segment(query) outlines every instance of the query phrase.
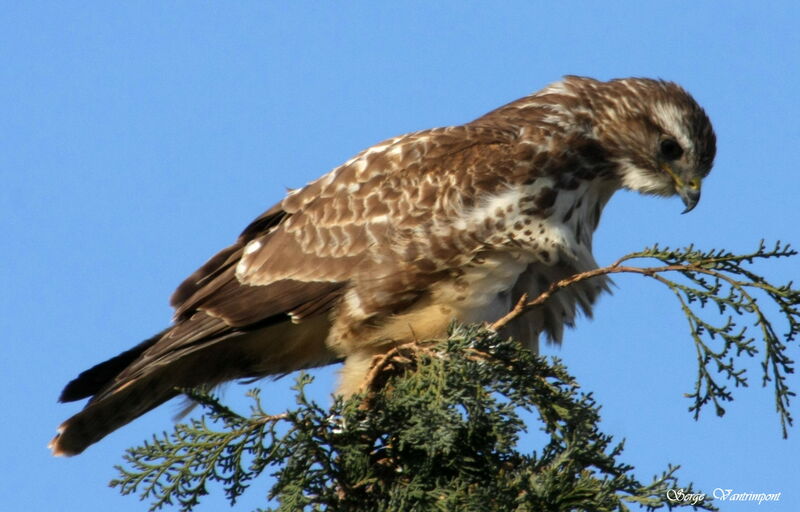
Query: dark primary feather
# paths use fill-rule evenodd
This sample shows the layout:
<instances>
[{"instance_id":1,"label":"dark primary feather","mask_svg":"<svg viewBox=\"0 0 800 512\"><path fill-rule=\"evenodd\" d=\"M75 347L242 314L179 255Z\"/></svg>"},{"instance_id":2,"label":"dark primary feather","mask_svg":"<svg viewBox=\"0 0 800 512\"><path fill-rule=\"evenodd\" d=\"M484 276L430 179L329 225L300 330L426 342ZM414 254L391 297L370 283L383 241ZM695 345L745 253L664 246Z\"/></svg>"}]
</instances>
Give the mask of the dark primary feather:
<instances>
[{"instance_id":1,"label":"dark primary feather","mask_svg":"<svg viewBox=\"0 0 800 512\"><path fill-rule=\"evenodd\" d=\"M219 275L235 266L241 257L241 251L246 244L261 234L268 232L285 218L286 212L280 209L280 205L276 205L249 224L240 235L234 244L220 251L182 282L171 296L170 303L176 310L175 317L179 319L187 314L193 307L191 298L212 280Z\"/></svg>"},{"instance_id":2,"label":"dark primary feather","mask_svg":"<svg viewBox=\"0 0 800 512\"><path fill-rule=\"evenodd\" d=\"M140 357L143 352L153 346L163 335L168 329L109 359L82 372L79 376L67 384L59 398L59 402L68 402L78 400L96 395L124 370Z\"/></svg>"}]
</instances>

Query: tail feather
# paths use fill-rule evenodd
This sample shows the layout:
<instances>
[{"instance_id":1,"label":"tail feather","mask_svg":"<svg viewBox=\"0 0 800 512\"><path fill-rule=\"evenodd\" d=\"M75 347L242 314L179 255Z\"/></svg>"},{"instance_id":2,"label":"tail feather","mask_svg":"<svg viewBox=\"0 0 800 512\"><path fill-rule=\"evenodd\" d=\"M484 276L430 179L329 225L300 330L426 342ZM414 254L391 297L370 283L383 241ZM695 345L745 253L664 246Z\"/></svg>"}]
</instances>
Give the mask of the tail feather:
<instances>
[{"instance_id":1,"label":"tail feather","mask_svg":"<svg viewBox=\"0 0 800 512\"><path fill-rule=\"evenodd\" d=\"M57 434L48 445L54 456L70 456L79 454L92 444L100 440L108 434L130 422L178 394L175 388L161 379L162 371L155 374L129 382L98 400L90 402L84 409L61 424L57 430Z\"/></svg>"},{"instance_id":2,"label":"tail feather","mask_svg":"<svg viewBox=\"0 0 800 512\"><path fill-rule=\"evenodd\" d=\"M121 427L177 395L176 387L192 387L205 383L204 375L197 371L198 353L233 334L224 322L201 315L197 317L166 329L132 348L83 372L66 386L62 392L59 401L66 402L91 397L84 409L61 424L57 430L58 434L48 444L54 455L76 455L111 432Z\"/></svg>"},{"instance_id":3,"label":"tail feather","mask_svg":"<svg viewBox=\"0 0 800 512\"><path fill-rule=\"evenodd\" d=\"M119 355L86 371L67 385L61 396L63 402L92 396L85 408L60 425L56 437L48 444L54 455L76 455L107 435L179 394L179 389L201 386L213 387L230 380L285 374L300 368L307 368L333 363L338 357L324 344L330 324L326 316L320 315L296 325L289 320L250 331L236 331L220 320L199 316L162 332Z\"/></svg>"},{"instance_id":4,"label":"tail feather","mask_svg":"<svg viewBox=\"0 0 800 512\"><path fill-rule=\"evenodd\" d=\"M97 390L84 409L68 419L58 427L57 434L48 445L54 455L76 455L107 435L179 394L178 389L193 387L205 384L215 385L225 378L217 380L214 376L236 377L225 374L225 367L229 365L229 360L212 353L214 348L219 349L218 342L230 336L212 338L201 343L151 357L147 354L139 355L133 363L125 367L104 386ZM113 359L99 365L107 364L110 369L116 364ZM164 336L158 334L156 341Z\"/></svg>"}]
</instances>

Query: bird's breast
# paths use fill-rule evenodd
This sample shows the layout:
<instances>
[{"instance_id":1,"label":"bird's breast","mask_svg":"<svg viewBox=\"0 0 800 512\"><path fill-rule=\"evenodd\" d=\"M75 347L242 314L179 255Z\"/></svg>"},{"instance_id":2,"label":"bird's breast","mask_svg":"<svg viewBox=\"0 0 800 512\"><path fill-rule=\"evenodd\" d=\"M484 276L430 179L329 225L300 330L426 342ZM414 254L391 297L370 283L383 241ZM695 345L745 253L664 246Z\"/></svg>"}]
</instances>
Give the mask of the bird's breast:
<instances>
[{"instance_id":1,"label":"bird's breast","mask_svg":"<svg viewBox=\"0 0 800 512\"><path fill-rule=\"evenodd\" d=\"M493 251L480 254L474 258L471 263L461 268L454 278L437 283L432 293L433 302L446 306L452 310L452 317L466 323L479 322L490 322L496 320L508 312L512 304L511 290L519 277L533 260L532 256L522 251Z\"/></svg>"}]
</instances>

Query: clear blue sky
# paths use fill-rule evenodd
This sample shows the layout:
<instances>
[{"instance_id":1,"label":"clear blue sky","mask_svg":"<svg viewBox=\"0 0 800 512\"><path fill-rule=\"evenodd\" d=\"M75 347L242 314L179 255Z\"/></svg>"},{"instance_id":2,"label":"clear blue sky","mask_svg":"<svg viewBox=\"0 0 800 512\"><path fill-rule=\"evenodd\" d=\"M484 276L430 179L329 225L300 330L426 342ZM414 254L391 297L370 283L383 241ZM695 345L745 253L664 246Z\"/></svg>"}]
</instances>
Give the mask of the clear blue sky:
<instances>
[{"instance_id":1,"label":"clear blue sky","mask_svg":"<svg viewBox=\"0 0 800 512\"><path fill-rule=\"evenodd\" d=\"M666 78L683 84L709 112L718 133L718 157L697 210L681 216L681 202L621 193L612 199L594 241L601 264L655 242L749 250L762 238L800 243L797 200L800 195L797 158L800 135L800 9L797 2L551 2L450 2L393 3L209 2L5 2L0 19L0 225L2 232L2 392L0 506L3 510L68 511L141 511L144 505L107 487L124 448L170 426L177 406L168 405L116 433L75 459L53 459L45 448L57 424L79 407L55 404L60 388L80 371L133 345L170 322L167 298L177 284L215 251L229 243L251 219L281 198L285 187L298 187L381 139L408 131L464 122L571 73L606 79L633 75ZM789 440L781 440L771 394L758 386L738 391L724 419L705 414L698 423L691 419L683 393L691 390L696 358L685 324L669 293L644 280L622 277L613 296L603 297L594 321L581 320L557 353L603 405L604 430L628 441L623 457L645 480L671 463L682 463L681 478L709 491L716 487L755 492L784 492L780 504L762 504L760 510L800 510L798 471L800 429L794 427ZM760 268L780 281L797 280L800 259ZM286 404L288 381L265 385L264 395L277 411ZM241 510L261 505L266 483L246 494ZM319 400L327 403L332 371L319 372ZM213 493L198 511L224 510L220 493ZM235 403L245 389L233 384L225 393ZM723 510L753 510L755 505L726 503ZM756 364L750 381L759 383Z\"/></svg>"}]
</instances>

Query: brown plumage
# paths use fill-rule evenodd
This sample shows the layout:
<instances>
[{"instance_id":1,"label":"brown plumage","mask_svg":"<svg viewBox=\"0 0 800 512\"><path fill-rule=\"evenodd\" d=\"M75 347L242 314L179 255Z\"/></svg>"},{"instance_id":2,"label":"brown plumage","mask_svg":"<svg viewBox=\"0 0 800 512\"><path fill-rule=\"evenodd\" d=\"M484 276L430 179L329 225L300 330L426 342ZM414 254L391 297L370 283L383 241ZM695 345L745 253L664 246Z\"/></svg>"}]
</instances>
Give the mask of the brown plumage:
<instances>
[{"instance_id":1,"label":"brown plumage","mask_svg":"<svg viewBox=\"0 0 800 512\"><path fill-rule=\"evenodd\" d=\"M340 393L357 390L372 357L401 342L443 336L450 321L488 322L504 314L524 292L535 296L555 280L597 267L591 252L592 236L606 202L620 187L663 196L679 195L690 210L699 198L700 182L711 169L715 152L715 136L706 114L684 90L670 82L632 78L605 82L569 76L532 95L511 103L465 125L410 133L373 146L316 181L294 191L248 226L233 245L221 251L181 284L172 297L175 325L129 350L82 373L63 390L61 402L91 397L85 409L63 423L50 445L55 454L77 454L112 431L177 395L176 388L218 384L228 380L276 375L344 360ZM607 283L598 277L558 293L544 306L508 324L506 331L535 350L540 332L560 343L564 325L572 325L578 308L587 314Z\"/></svg>"}]
</instances>

